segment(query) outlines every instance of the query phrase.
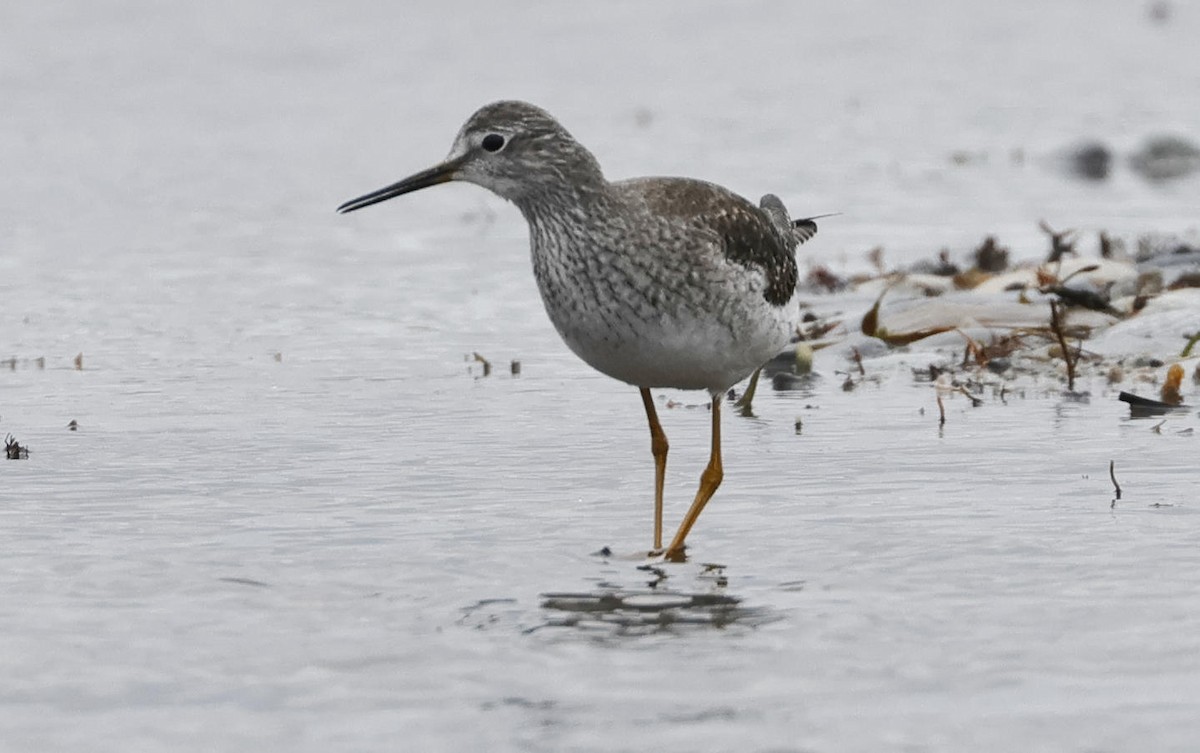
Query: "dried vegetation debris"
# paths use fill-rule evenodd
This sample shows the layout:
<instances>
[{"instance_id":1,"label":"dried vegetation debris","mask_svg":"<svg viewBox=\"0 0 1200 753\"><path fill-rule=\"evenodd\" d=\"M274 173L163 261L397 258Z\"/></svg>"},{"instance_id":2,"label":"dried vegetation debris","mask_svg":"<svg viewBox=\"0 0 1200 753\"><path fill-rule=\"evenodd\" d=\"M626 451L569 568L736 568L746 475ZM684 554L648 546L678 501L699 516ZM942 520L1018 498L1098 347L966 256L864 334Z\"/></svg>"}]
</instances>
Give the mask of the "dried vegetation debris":
<instances>
[{"instance_id":1,"label":"dried vegetation debris","mask_svg":"<svg viewBox=\"0 0 1200 753\"><path fill-rule=\"evenodd\" d=\"M22 446L12 434L7 434L5 440L5 448L6 458L11 460L22 459L28 459L29 455L29 450L27 446Z\"/></svg>"},{"instance_id":2,"label":"dried vegetation debris","mask_svg":"<svg viewBox=\"0 0 1200 753\"><path fill-rule=\"evenodd\" d=\"M1163 370L1182 360L1170 378L1189 370L1200 380L1200 358L1191 354L1200 338L1200 244L1194 237L1143 235L1129 244L1107 232L1096 233L1095 253L1084 250L1090 234L1039 223L1048 243L1037 261L1012 264L1013 252L994 235L987 235L961 262L942 249L928 261L902 269L888 269L882 248L873 248L866 257L874 272L842 277L825 267L814 267L804 279L806 315L795 339L815 350L841 345L845 371L859 381L872 370L871 359L915 350L939 353L938 367L985 373L1002 381L1023 377L1060 379L1071 394L1079 377L1098 377L1109 384L1132 383L1158 386L1166 377ZM882 353L863 346L866 342L879 342Z\"/></svg>"}]
</instances>

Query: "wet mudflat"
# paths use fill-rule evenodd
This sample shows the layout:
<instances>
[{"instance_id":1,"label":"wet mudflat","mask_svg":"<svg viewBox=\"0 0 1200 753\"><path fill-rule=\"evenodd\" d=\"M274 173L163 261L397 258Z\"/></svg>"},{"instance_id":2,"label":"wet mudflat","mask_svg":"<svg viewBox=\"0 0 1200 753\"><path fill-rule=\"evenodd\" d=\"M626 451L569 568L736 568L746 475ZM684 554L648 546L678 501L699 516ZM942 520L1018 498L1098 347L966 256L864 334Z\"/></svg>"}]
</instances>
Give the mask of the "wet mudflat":
<instances>
[{"instance_id":1,"label":"wet mudflat","mask_svg":"<svg viewBox=\"0 0 1200 753\"><path fill-rule=\"evenodd\" d=\"M649 562L653 468L638 394L575 361L546 322L529 270L524 228L514 210L468 187L443 188L363 219L334 216L336 203L441 157L461 119L485 100L518 95L547 106L596 151L611 176L677 172L716 180L748 194L779 192L798 216L836 210L800 257L841 277L873 273L870 250L881 245L888 269L907 269L947 248L958 263L991 234L1019 261L1044 260L1049 242L1037 222L1080 231L1079 254L1095 258L1101 229L1126 242L1161 232L1195 245L1195 176L1147 180L1130 161L1150 135L1185 130L1195 109L1194 58L1183 53L1198 24L1181 5L1165 22L1119 3L1054 6L1029 19L1019 8L949 4L915 15L763 5L758 14L628 5L585 18L531 10L448 19L440 7L308 9L267 5L182 12L37 4L3 27L10 71L0 82L18 120L0 131L8 171L0 252L0 424L29 455L0 462L0 734L9 750L664 750L1188 750L1200 733L1200 555L1195 545L1196 409L1132 419L1121 390L1155 397L1186 332L1144 332L1164 364L1135 367L1129 340L1089 340L1072 397L1051 341L1033 337L1004 374L965 361L962 335L846 357L850 334L880 290L814 291L807 303L824 318L845 314L847 338L815 352L813 379L760 384L751 418L725 413L725 483L699 522L685 564ZM664 391L656 396L672 447L667 476L668 526L684 512L707 454L708 417L701 395ZM1106 179L1081 179L1060 167L1063 152L1096 138L1114 155ZM925 326L898 282L879 311L885 327ZM1198 405L1190 361L1181 397ZM1109 383L1110 362L1125 358L1125 376ZM739 44L703 43L717 29Z\"/></svg>"}]
</instances>

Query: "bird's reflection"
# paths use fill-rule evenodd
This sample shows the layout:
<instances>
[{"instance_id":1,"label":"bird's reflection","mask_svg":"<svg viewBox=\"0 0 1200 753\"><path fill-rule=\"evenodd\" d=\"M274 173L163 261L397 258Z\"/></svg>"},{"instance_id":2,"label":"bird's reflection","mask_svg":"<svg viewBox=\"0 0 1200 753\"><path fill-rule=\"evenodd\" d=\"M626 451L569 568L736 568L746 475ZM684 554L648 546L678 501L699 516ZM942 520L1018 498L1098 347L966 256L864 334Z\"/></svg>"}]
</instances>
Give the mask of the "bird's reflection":
<instances>
[{"instance_id":1,"label":"bird's reflection","mask_svg":"<svg viewBox=\"0 0 1200 753\"><path fill-rule=\"evenodd\" d=\"M525 632L552 630L571 631L600 638L611 638L680 633L697 630L755 627L773 620L768 610L745 605L742 599L728 593L728 579L723 565L706 564L680 572L680 568L674 565L644 564L635 568L642 581L637 585L627 586L607 580L599 581L592 590L543 593L540 604L545 621Z\"/></svg>"}]
</instances>

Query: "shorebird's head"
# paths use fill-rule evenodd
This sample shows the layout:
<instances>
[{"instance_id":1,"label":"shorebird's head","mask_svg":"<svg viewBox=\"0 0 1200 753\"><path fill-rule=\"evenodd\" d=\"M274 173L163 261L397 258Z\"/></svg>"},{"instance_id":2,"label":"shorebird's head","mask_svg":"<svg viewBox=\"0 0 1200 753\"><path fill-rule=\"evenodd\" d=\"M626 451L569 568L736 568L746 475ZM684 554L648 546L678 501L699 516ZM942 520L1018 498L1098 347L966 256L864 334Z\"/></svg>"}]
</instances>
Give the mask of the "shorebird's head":
<instances>
[{"instance_id":1,"label":"shorebird's head","mask_svg":"<svg viewBox=\"0 0 1200 753\"><path fill-rule=\"evenodd\" d=\"M470 117L460 130L447 158L441 163L384 188L345 203L338 208L338 212L345 213L430 186L454 180L474 183L520 205L537 201L539 197L575 191L603 183L603 178L595 158L550 115L538 107L520 101L500 101L485 106Z\"/></svg>"}]
</instances>

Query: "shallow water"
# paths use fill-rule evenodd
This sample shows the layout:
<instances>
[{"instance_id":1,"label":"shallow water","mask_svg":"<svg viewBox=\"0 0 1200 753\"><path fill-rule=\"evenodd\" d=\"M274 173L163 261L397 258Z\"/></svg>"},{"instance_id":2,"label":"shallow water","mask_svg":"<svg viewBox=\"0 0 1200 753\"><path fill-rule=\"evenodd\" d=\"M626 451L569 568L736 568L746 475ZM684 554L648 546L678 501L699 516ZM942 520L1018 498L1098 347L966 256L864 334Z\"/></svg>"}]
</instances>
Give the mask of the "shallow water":
<instances>
[{"instance_id":1,"label":"shallow water","mask_svg":"<svg viewBox=\"0 0 1200 753\"><path fill-rule=\"evenodd\" d=\"M977 408L952 395L940 428L934 390L908 373L929 363L920 353L844 393L834 358L818 358L819 379L804 391L759 390L753 418L724 415L726 481L691 536L690 563L647 567L653 468L637 392L593 373L559 343L536 298L520 216L476 188L446 187L343 218L332 207L442 157L461 119L486 100L515 95L544 104L595 150L611 175L689 173L753 194L777 191L798 215L839 210L802 255L841 268L866 267L865 251L881 243L892 262L967 248L994 231L1024 259L1043 255L1037 220L1123 234L1195 231L1195 180L1149 185L1120 164L1106 184L1075 183L1052 167L1056 150L1092 135L1128 152L1148 134L1193 128L1200 82L1187 44L1200 30L1200 16L1181 4L1165 25L1128 3L930 4L906 15L886 4L712 6L492 7L449 13L440 4L342 4L335 10L266 4L168 8L132 2L104 6L51 2L12 10L0 28L0 90L14 114L0 130L6 222L0 224L1 346L18 361L0 376L0 428L30 448L30 459L0 464L0 737L6 750L678 750L1189 750L1200 733L1200 555L1195 546L1195 414L1133 421L1113 388L1092 379L1088 403L1065 399L1057 382L1025 383ZM660 395L669 439L668 527L682 515L706 457L709 416L698 394ZM1109 460L1124 491L1115 505Z\"/></svg>"}]
</instances>

